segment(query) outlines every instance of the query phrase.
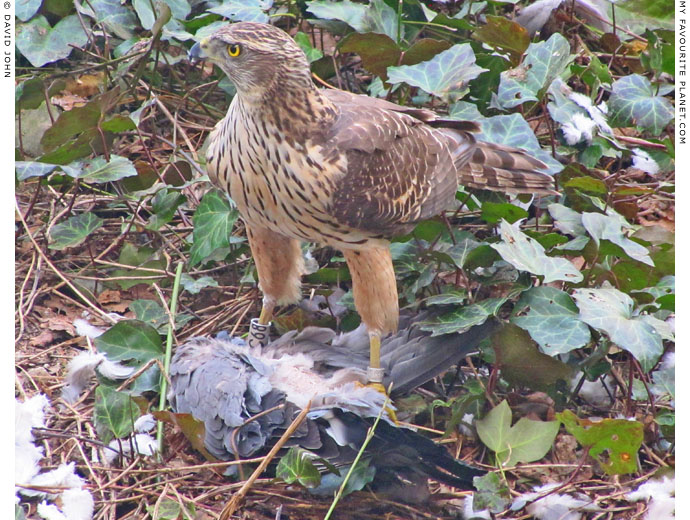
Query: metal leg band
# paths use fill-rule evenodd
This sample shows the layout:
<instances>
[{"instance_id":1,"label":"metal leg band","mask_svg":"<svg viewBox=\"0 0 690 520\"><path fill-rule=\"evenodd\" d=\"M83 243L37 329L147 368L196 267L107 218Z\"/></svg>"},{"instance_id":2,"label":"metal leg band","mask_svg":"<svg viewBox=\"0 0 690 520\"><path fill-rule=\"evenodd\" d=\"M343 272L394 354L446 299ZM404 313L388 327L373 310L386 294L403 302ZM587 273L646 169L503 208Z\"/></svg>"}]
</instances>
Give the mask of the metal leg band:
<instances>
[{"instance_id":1,"label":"metal leg band","mask_svg":"<svg viewBox=\"0 0 690 520\"><path fill-rule=\"evenodd\" d=\"M258 318L253 318L250 322L249 334L248 335L247 342L250 347L263 347L267 345L269 341L269 334L271 325L271 321L267 324L260 324Z\"/></svg>"},{"instance_id":2,"label":"metal leg band","mask_svg":"<svg viewBox=\"0 0 690 520\"><path fill-rule=\"evenodd\" d=\"M367 372L368 383L383 383L384 373L384 368L378 368L368 367Z\"/></svg>"}]
</instances>

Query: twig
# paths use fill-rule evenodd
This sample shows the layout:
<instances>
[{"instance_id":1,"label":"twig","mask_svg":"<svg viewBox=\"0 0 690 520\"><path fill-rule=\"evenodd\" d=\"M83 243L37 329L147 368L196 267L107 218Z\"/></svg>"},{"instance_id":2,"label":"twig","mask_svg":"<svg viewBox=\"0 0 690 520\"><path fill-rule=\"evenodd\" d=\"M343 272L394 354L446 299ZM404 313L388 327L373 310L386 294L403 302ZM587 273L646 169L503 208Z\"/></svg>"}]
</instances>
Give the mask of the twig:
<instances>
[{"instance_id":1,"label":"twig","mask_svg":"<svg viewBox=\"0 0 690 520\"><path fill-rule=\"evenodd\" d=\"M309 411L311 404L311 400L290 425L253 473L249 478L223 509L218 520L227 520L235 512L253 484L259 476L273 459L277 453L294 432L301 424Z\"/></svg>"},{"instance_id":2,"label":"twig","mask_svg":"<svg viewBox=\"0 0 690 520\"><path fill-rule=\"evenodd\" d=\"M17 214L30 240L39 254L47 264L64 283L91 308L99 314L103 319L112 324L117 322L105 312L92 303L87 297L83 295L79 289L73 284L57 269L40 247L31 233L29 229L28 225L21 212L18 203L15 198L15 206Z\"/></svg>"}]
</instances>

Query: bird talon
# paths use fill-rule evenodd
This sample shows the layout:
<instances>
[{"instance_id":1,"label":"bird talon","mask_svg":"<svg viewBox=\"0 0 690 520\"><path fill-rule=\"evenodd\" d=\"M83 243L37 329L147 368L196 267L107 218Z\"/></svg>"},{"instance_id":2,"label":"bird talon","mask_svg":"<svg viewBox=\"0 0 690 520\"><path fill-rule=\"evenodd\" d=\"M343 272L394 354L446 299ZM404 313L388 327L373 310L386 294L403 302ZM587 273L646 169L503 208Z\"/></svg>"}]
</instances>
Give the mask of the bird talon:
<instances>
[{"instance_id":1,"label":"bird talon","mask_svg":"<svg viewBox=\"0 0 690 520\"><path fill-rule=\"evenodd\" d=\"M391 401L389 394L387 390L382 383L370 381L366 384L357 382L355 384L363 389L365 387L370 388L384 395L386 399L385 404L385 411L391 421L392 422L397 425L399 424L395 411L392 405L389 405Z\"/></svg>"}]
</instances>

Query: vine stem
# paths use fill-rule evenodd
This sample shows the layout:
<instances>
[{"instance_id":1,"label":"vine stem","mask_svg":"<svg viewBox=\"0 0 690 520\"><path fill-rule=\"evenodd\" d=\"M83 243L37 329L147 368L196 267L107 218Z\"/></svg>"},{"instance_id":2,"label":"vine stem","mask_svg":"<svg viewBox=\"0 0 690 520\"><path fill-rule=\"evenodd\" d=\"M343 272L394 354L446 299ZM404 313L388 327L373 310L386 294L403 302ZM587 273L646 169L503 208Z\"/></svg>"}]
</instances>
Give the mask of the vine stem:
<instances>
[{"instance_id":1,"label":"vine stem","mask_svg":"<svg viewBox=\"0 0 690 520\"><path fill-rule=\"evenodd\" d=\"M183 262L179 262L177 265L173 288L173 291L170 306L170 314L167 334L165 355L164 360L164 372L161 378L160 390L159 410L162 411L165 409L167 402L167 393L168 375L172 353L172 343L179 290L183 264ZM159 449L161 455L163 451L163 421L157 421L157 441Z\"/></svg>"}]
</instances>

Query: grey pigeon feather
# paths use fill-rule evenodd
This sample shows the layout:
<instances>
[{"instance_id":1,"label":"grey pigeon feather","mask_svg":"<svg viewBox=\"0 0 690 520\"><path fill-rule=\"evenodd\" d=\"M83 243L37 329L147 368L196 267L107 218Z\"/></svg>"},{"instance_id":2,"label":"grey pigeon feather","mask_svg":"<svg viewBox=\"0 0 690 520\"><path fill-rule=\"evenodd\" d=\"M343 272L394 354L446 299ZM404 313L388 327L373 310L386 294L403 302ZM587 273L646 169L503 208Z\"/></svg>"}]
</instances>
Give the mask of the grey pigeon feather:
<instances>
[{"instance_id":1,"label":"grey pigeon feather","mask_svg":"<svg viewBox=\"0 0 690 520\"><path fill-rule=\"evenodd\" d=\"M370 427L384 403L384 395L365 385L369 343L367 334L358 330L338 336L330 329L307 327L302 332L291 331L261 349L251 348L238 338L226 339L193 338L177 348L170 366L171 387L168 396L174 412L191 414L206 425L205 446L212 455L221 460L249 457L270 447L308 402L312 402L310 413L285 446L303 447L340 469L352 463ZM443 448L412 430L392 424L385 413L365 454L377 472L376 482L386 481L398 486L403 482L420 483L429 477L456 487L467 488L482 471L457 461ZM464 333L432 337L413 324L382 341L382 367L386 370L385 385L393 384L393 397L413 389L445 371L464 357L476 351L479 342L490 335L497 323L489 321Z\"/></svg>"}]
</instances>

